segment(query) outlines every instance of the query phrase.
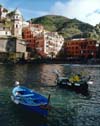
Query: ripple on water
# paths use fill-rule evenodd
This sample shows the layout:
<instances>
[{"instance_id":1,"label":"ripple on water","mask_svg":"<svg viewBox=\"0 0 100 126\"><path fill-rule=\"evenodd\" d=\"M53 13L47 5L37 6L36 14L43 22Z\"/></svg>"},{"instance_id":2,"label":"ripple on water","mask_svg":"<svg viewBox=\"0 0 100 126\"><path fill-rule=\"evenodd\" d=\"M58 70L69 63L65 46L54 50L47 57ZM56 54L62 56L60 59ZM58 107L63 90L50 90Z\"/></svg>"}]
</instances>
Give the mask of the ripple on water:
<instances>
[{"instance_id":1,"label":"ripple on water","mask_svg":"<svg viewBox=\"0 0 100 126\"><path fill-rule=\"evenodd\" d=\"M16 65L8 67L9 66L0 65L0 126L100 126L100 74L100 66L94 66L74 65L61 65L57 64L51 65L42 64L38 65ZM51 94L51 102L52 108L47 119L46 120L38 118L35 117L37 116L26 116L26 113L20 111L17 107L13 105L10 99L11 89L13 84L15 80L19 80L25 85L41 93L46 96L48 96L48 94ZM91 75L93 80L94 80L94 84L93 85L89 85L90 97L83 96L82 94L77 94L76 92L67 90L68 89L60 89L59 87L55 86L55 78L56 78L53 72L51 72L55 69L59 70L61 74L66 75L70 74L72 72L82 72L86 75Z\"/></svg>"}]
</instances>

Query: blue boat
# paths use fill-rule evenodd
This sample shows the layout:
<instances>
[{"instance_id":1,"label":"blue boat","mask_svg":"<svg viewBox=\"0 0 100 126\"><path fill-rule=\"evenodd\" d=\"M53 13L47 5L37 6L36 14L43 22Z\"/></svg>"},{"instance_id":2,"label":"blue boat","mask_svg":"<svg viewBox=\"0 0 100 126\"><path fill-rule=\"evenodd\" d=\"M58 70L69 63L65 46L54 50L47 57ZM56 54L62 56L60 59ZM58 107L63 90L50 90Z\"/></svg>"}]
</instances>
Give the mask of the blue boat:
<instances>
[{"instance_id":1,"label":"blue boat","mask_svg":"<svg viewBox=\"0 0 100 126\"><path fill-rule=\"evenodd\" d=\"M50 107L49 104L50 96L47 98L40 94L34 91L23 86L17 85L19 86L14 87L12 91L11 100L16 104L22 107L22 108L31 112L33 112L42 116L46 116L45 117L48 115L48 111Z\"/></svg>"}]
</instances>

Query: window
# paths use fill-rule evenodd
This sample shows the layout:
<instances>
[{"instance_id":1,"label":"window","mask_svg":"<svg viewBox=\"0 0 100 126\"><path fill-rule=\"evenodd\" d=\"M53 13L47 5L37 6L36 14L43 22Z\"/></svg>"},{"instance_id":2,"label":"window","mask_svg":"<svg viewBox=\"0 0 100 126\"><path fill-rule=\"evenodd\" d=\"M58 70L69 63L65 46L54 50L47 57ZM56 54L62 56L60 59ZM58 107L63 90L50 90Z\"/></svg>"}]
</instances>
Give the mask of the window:
<instances>
[{"instance_id":1,"label":"window","mask_svg":"<svg viewBox=\"0 0 100 126\"><path fill-rule=\"evenodd\" d=\"M18 28L18 25L16 23L16 28Z\"/></svg>"},{"instance_id":2,"label":"window","mask_svg":"<svg viewBox=\"0 0 100 126\"><path fill-rule=\"evenodd\" d=\"M18 19L18 16L16 16L16 19Z\"/></svg>"},{"instance_id":3,"label":"window","mask_svg":"<svg viewBox=\"0 0 100 126\"><path fill-rule=\"evenodd\" d=\"M6 30L6 34L7 36L7 32Z\"/></svg>"}]
</instances>

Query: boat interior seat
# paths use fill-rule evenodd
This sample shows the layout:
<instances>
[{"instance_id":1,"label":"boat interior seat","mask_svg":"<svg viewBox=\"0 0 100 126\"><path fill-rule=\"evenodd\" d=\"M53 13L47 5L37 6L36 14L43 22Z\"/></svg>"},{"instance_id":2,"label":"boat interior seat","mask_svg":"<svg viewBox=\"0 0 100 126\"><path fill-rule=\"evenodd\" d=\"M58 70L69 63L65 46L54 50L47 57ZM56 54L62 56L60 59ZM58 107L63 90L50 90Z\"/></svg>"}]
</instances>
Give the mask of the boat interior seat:
<instances>
[{"instance_id":1,"label":"boat interior seat","mask_svg":"<svg viewBox=\"0 0 100 126\"><path fill-rule=\"evenodd\" d=\"M21 95L25 97L34 96L34 94L24 94L26 95Z\"/></svg>"},{"instance_id":2,"label":"boat interior seat","mask_svg":"<svg viewBox=\"0 0 100 126\"><path fill-rule=\"evenodd\" d=\"M33 93L29 93L23 90L19 91L16 91L16 95L22 96L25 97L34 96L34 94Z\"/></svg>"}]
</instances>

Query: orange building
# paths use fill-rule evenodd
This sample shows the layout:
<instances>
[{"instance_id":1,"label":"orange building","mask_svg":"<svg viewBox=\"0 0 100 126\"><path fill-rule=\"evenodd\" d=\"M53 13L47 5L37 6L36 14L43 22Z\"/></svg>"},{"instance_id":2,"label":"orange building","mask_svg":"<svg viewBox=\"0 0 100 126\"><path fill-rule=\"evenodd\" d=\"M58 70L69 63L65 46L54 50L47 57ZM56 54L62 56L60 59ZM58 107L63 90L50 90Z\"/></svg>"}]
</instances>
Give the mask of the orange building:
<instances>
[{"instance_id":1,"label":"orange building","mask_svg":"<svg viewBox=\"0 0 100 126\"><path fill-rule=\"evenodd\" d=\"M27 28L23 28L22 36L24 40L25 38L25 40L27 43L27 47L33 49L35 48L35 38L29 27L25 27Z\"/></svg>"},{"instance_id":2,"label":"orange building","mask_svg":"<svg viewBox=\"0 0 100 126\"><path fill-rule=\"evenodd\" d=\"M46 53L45 52L45 42L44 33L41 33L41 34L35 37L35 46L36 52L39 56L43 57L47 57Z\"/></svg>"},{"instance_id":3,"label":"orange building","mask_svg":"<svg viewBox=\"0 0 100 126\"><path fill-rule=\"evenodd\" d=\"M28 27L24 27L23 30L23 36L22 34L23 38L23 40L24 38L27 43L27 47L28 51L32 53L32 52L36 52L34 53L37 54L42 57L43 56L44 57L45 56L44 51L44 34L43 36L44 27L42 25L38 24L29 24L29 26Z\"/></svg>"},{"instance_id":4,"label":"orange building","mask_svg":"<svg viewBox=\"0 0 100 126\"><path fill-rule=\"evenodd\" d=\"M94 57L95 59L97 51L96 42L95 40L87 39L71 39L73 40L69 40L65 42L64 50L67 57L83 57L85 58Z\"/></svg>"},{"instance_id":5,"label":"orange building","mask_svg":"<svg viewBox=\"0 0 100 126\"><path fill-rule=\"evenodd\" d=\"M31 48L32 49L36 48L35 47L35 36L36 36L41 33L44 29L42 25L38 24L29 24L29 26L23 28L22 32L23 40L24 38L27 42L27 46Z\"/></svg>"}]
</instances>

